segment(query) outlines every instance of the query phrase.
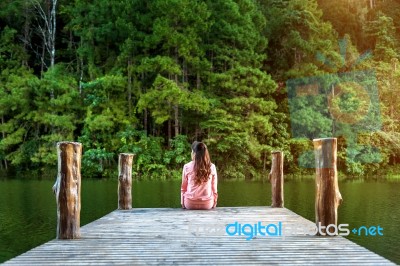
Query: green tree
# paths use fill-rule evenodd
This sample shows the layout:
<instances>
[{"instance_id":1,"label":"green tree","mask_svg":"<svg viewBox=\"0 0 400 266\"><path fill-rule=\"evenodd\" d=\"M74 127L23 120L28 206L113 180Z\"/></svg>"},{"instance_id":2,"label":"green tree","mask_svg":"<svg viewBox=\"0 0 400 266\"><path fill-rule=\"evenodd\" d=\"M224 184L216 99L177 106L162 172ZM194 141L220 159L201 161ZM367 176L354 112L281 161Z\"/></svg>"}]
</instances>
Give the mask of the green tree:
<instances>
[{"instance_id":1,"label":"green tree","mask_svg":"<svg viewBox=\"0 0 400 266\"><path fill-rule=\"evenodd\" d=\"M37 79L26 66L21 63L26 60L27 56L22 46L17 44L17 30L6 27L0 32L0 117L1 121L0 128L1 135L0 146L0 166L8 169L8 162L14 165L20 165L29 163L31 151L30 139L28 134L31 124L27 121L27 117L32 107L29 100L31 96L32 91L31 87L38 83Z\"/></svg>"},{"instance_id":2,"label":"green tree","mask_svg":"<svg viewBox=\"0 0 400 266\"><path fill-rule=\"evenodd\" d=\"M266 22L256 3L252 1L213 1L207 3L212 11L211 18L213 22L205 47L212 66L207 85L206 90L215 100L209 116L200 125L205 130L204 141L208 143L222 176L229 178L259 178L264 170L271 150L281 148L285 149L287 133L285 126L281 126L285 115L276 112L277 107L272 95L276 88L276 84L267 73L260 70L264 59L267 39L261 34Z\"/></svg>"},{"instance_id":3,"label":"green tree","mask_svg":"<svg viewBox=\"0 0 400 266\"><path fill-rule=\"evenodd\" d=\"M56 142L68 140L74 141L74 131L77 127L79 121L78 117L81 106L80 106L78 86L76 81L72 76L65 75L65 71L62 65L56 65L44 73L43 78L39 81L37 86L33 87L32 95L33 99L33 109L27 117L32 125L31 137L36 143L38 148L34 155L31 157L31 161L40 165L54 165L57 159L56 146Z\"/></svg>"}]
</instances>

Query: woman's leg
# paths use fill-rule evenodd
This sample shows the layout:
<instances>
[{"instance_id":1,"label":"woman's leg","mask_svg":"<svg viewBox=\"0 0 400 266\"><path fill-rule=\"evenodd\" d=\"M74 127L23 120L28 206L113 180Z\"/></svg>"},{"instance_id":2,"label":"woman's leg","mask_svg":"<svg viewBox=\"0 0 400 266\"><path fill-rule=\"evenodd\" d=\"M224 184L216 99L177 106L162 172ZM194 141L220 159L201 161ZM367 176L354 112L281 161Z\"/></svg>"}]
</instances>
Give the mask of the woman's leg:
<instances>
[{"instance_id":1,"label":"woman's leg","mask_svg":"<svg viewBox=\"0 0 400 266\"><path fill-rule=\"evenodd\" d=\"M193 210L207 210L212 208L214 204L214 200L213 199L205 201L198 201L192 200L185 198L184 201L185 208Z\"/></svg>"}]
</instances>

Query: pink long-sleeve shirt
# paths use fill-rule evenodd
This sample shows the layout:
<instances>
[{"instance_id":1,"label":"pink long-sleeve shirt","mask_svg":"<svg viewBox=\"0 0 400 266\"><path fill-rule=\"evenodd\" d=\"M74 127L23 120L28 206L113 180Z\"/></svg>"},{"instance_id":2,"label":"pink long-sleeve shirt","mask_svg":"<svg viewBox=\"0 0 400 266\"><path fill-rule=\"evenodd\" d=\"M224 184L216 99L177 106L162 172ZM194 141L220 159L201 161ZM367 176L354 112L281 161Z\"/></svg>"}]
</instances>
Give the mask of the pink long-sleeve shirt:
<instances>
[{"instance_id":1,"label":"pink long-sleeve shirt","mask_svg":"<svg viewBox=\"0 0 400 266\"><path fill-rule=\"evenodd\" d=\"M181 195L181 204L184 204L184 197L192 200L201 201L214 200L214 207L216 206L218 194L217 191L217 173L215 165L211 163L211 171L210 178L208 181L201 184L196 184L195 180L194 165L194 160L184 165L183 170L182 176Z\"/></svg>"}]
</instances>

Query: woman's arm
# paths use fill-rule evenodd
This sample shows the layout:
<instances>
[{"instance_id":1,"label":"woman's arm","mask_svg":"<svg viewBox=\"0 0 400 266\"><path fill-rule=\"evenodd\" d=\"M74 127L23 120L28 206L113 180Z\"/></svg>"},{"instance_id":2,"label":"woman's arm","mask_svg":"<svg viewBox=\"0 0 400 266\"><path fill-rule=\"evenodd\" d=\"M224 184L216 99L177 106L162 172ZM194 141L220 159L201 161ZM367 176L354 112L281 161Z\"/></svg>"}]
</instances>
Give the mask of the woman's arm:
<instances>
[{"instance_id":1,"label":"woman's arm","mask_svg":"<svg viewBox=\"0 0 400 266\"><path fill-rule=\"evenodd\" d=\"M181 202L182 208L185 208L184 203L184 196L183 196L184 194L187 190L188 181L185 169L185 165L183 168L182 175L181 193Z\"/></svg>"},{"instance_id":2,"label":"woman's arm","mask_svg":"<svg viewBox=\"0 0 400 266\"><path fill-rule=\"evenodd\" d=\"M212 190L214 197L214 203L213 208L215 208L217 204L218 194L217 186L218 180L217 173L215 165L213 165L212 170Z\"/></svg>"}]
</instances>

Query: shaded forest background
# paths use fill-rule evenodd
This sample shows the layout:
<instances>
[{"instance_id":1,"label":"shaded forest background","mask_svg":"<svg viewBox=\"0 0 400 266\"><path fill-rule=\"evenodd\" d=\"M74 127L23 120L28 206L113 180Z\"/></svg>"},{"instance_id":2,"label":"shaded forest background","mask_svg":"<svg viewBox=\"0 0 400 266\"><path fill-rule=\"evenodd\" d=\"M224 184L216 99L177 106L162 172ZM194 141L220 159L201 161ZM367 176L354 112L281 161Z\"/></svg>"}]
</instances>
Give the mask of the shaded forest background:
<instances>
[{"instance_id":1,"label":"shaded forest background","mask_svg":"<svg viewBox=\"0 0 400 266\"><path fill-rule=\"evenodd\" d=\"M311 137L306 134L301 138L291 138L291 126L297 124L319 129L320 136L332 136L332 128L328 119L314 115L312 109L303 108L301 115L289 114L286 81L290 79L366 69L375 69L380 101L382 129L359 136L358 142L372 144L380 149L380 162L363 164L355 160L346 160L346 140L339 137L339 169L349 175L365 175L397 163L400 155L399 133L400 75L400 1L390 0L318 0L151 0L99 0L93 1L71 0L3 0L0 4L0 169L29 170L44 173L56 165L56 142L66 140L80 141L83 145L83 175L87 177L114 176L118 152L135 152L134 174L137 178L154 179L179 178L182 165L190 159L190 143L196 139L207 143L213 160L222 178L260 179L269 171L271 150L285 151L285 172L300 173L307 170L299 167L302 151L312 148ZM354 64L365 51L371 51L371 55ZM346 47L343 59L343 50L337 42L345 39ZM330 61L329 67L318 59L317 54Z\"/></svg>"}]
</instances>

